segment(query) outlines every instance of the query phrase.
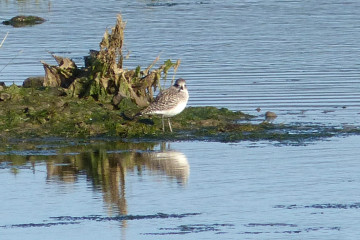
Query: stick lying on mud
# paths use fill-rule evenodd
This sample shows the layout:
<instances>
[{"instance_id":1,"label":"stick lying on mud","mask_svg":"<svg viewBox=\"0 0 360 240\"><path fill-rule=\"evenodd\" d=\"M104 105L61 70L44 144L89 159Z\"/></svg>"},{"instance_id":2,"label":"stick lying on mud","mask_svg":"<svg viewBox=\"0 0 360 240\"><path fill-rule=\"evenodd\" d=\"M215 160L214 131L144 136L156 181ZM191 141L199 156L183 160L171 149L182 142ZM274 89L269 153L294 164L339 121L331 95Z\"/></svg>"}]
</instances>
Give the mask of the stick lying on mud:
<instances>
[{"instance_id":1,"label":"stick lying on mud","mask_svg":"<svg viewBox=\"0 0 360 240\"><path fill-rule=\"evenodd\" d=\"M1 48L7 37L9 33L10 32L7 32L0 45L0 49Z\"/></svg>"}]
</instances>

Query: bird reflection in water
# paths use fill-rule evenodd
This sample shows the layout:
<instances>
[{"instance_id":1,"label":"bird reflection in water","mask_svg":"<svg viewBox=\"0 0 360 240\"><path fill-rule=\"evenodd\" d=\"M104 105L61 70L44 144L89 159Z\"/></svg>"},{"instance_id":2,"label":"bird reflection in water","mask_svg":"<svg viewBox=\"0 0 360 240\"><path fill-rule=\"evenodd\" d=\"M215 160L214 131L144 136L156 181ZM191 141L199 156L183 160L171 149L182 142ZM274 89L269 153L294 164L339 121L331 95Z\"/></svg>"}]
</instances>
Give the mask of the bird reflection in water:
<instances>
[{"instance_id":1,"label":"bird reflection in water","mask_svg":"<svg viewBox=\"0 0 360 240\"><path fill-rule=\"evenodd\" d=\"M166 151L164 143L160 151L148 152L138 152L136 158L144 164L150 171L150 173L158 175L164 175L171 179L176 179L177 183L183 186L187 184L188 179L190 171L190 167L187 159L185 155L181 152L175 151L168 148Z\"/></svg>"},{"instance_id":2,"label":"bird reflection in water","mask_svg":"<svg viewBox=\"0 0 360 240\"><path fill-rule=\"evenodd\" d=\"M106 146L108 145L90 146L85 149L76 149L80 154L67 154L54 156L52 160L47 161L47 177L48 181L69 183L79 181L79 176L86 175L87 180L91 182L91 186L96 190L101 190L108 213L110 216L119 214L124 215L128 214L127 208L126 189L126 175L130 172L135 172L140 176L144 173L154 176L164 176L167 181L175 181L180 186L184 186L187 184L190 171L190 167L187 158L183 153L172 150L164 143L160 144L160 150L155 150L159 148L159 144L147 143L136 144L122 143L118 143L118 145ZM123 226L127 224L124 221Z\"/></svg>"}]
</instances>

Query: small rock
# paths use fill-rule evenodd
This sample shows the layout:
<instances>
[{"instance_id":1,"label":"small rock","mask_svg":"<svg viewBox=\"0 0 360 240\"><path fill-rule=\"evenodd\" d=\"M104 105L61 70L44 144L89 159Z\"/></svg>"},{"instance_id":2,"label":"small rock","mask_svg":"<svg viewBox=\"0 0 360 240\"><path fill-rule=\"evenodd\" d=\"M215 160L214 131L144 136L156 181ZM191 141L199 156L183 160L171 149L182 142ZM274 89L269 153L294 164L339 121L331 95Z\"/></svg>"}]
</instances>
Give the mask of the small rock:
<instances>
[{"instance_id":1,"label":"small rock","mask_svg":"<svg viewBox=\"0 0 360 240\"><path fill-rule=\"evenodd\" d=\"M36 77L30 77L24 80L23 85L21 85L25 88L35 88L43 86L44 81L44 77L42 76L38 76Z\"/></svg>"},{"instance_id":2,"label":"small rock","mask_svg":"<svg viewBox=\"0 0 360 240\"><path fill-rule=\"evenodd\" d=\"M265 113L265 122L266 122L270 123L274 121L277 117L276 113L268 111Z\"/></svg>"},{"instance_id":3,"label":"small rock","mask_svg":"<svg viewBox=\"0 0 360 240\"><path fill-rule=\"evenodd\" d=\"M10 99L11 97L12 96L8 93L3 92L1 93L0 94L0 101L5 101Z\"/></svg>"},{"instance_id":4,"label":"small rock","mask_svg":"<svg viewBox=\"0 0 360 240\"><path fill-rule=\"evenodd\" d=\"M116 106L125 98L126 98L126 96L122 94L121 94L120 90L116 96L115 94L112 100L113 105Z\"/></svg>"}]
</instances>

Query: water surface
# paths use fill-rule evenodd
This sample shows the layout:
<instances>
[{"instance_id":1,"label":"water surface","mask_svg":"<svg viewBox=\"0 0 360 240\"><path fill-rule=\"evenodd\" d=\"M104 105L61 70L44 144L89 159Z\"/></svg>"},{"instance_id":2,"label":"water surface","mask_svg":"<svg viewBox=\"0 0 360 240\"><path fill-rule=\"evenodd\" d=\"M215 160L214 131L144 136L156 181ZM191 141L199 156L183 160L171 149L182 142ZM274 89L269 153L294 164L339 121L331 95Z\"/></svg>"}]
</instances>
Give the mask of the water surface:
<instances>
[{"instance_id":1,"label":"water surface","mask_svg":"<svg viewBox=\"0 0 360 240\"><path fill-rule=\"evenodd\" d=\"M342 239L346 236L353 240L358 233L360 204L358 200L360 196L358 167L359 149L357 145L358 136L322 141L303 146L275 146L268 142L244 142L231 144L203 142L149 143L95 142L63 144L56 142L52 144L37 143L12 145L2 149L0 157L1 206L0 235L5 239L36 239L54 236L58 239L90 239L109 238L132 239L220 239L317 239Z\"/></svg>"},{"instance_id":2,"label":"water surface","mask_svg":"<svg viewBox=\"0 0 360 240\"><path fill-rule=\"evenodd\" d=\"M357 239L359 223L359 136L344 137L338 137L299 145L286 145L275 142L244 142L229 144L205 142L145 143L131 143L103 141L73 142L50 140L46 142L16 143L0 146L0 206L0 239L47 239L54 236L58 239L310 239ZM9 35L0 51L0 81L19 84L30 75L44 75L40 60L55 64L48 52L74 59L80 67L89 49L97 49L105 28L113 26L119 11L127 22L124 46L131 56L125 63L125 67L147 66L160 54L162 59L182 59L177 75L187 79L190 95L189 106L210 105L244 111L259 117L253 122L262 122L264 112L271 110L278 114L275 124L314 124L358 128L360 108L359 95L360 5L358 1L254 1L147 1L105 1L100 4L87 1L0 1L0 21L21 14L38 15L48 20L44 24L23 28L0 25L0 38L9 31Z\"/></svg>"}]
</instances>

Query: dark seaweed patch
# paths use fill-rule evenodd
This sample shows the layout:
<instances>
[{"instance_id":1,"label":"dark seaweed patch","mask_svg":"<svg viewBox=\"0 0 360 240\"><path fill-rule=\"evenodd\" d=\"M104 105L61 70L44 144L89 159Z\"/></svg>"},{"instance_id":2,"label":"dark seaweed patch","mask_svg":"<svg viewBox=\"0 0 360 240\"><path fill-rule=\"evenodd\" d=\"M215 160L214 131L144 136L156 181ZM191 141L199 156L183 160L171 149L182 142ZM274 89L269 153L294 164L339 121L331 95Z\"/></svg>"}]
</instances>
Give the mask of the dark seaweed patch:
<instances>
[{"instance_id":1,"label":"dark seaweed patch","mask_svg":"<svg viewBox=\"0 0 360 240\"><path fill-rule=\"evenodd\" d=\"M186 6L193 4L200 5L206 4L210 4L208 2L198 1L194 3L185 3L181 2L163 1L152 1L152 2L145 5L148 7L166 7L183 6L183 5Z\"/></svg>"},{"instance_id":2,"label":"dark seaweed patch","mask_svg":"<svg viewBox=\"0 0 360 240\"><path fill-rule=\"evenodd\" d=\"M181 218L198 215L201 213L190 213L178 214L174 214L156 213L158 214L148 215L122 215L111 217L106 217L99 215L92 215L79 217L67 216L51 217L51 219L54 219L60 221L82 221L86 220L95 221L102 221L100 222L107 221L117 221L132 220L153 219L175 218Z\"/></svg>"},{"instance_id":3,"label":"dark seaweed patch","mask_svg":"<svg viewBox=\"0 0 360 240\"><path fill-rule=\"evenodd\" d=\"M223 234L227 233L222 229L225 228L231 228L235 226L236 225L230 224L221 224L215 223L217 224L192 224L182 225L172 228L160 228L158 229L162 231L166 231L167 232L150 233L143 233L143 235L177 235L193 233L208 232L214 232L217 234Z\"/></svg>"},{"instance_id":4,"label":"dark seaweed patch","mask_svg":"<svg viewBox=\"0 0 360 240\"><path fill-rule=\"evenodd\" d=\"M84 221L95 221L99 222L112 221L138 220L147 219L156 219L177 218L181 218L198 215L201 213L192 213L176 214L156 213L158 214L146 215L121 215L113 217L106 217L99 215L93 215L78 217L68 216L50 217L54 222L34 223L16 224L6 225L0 226L0 228L23 228L44 227L50 227L59 225L78 224Z\"/></svg>"},{"instance_id":5,"label":"dark seaweed patch","mask_svg":"<svg viewBox=\"0 0 360 240\"><path fill-rule=\"evenodd\" d=\"M316 204L308 206L304 206L304 208L311 208L328 209L359 209L360 207L360 203L346 204L331 204L327 203L329 204Z\"/></svg>"},{"instance_id":6,"label":"dark seaweed patch","mask_svg":"<svg viewBox=\"0 0 360 240\"><path fill-rule=\"evenodd\" d=\"M81 222L49 222L47 223L34 223L18 224L6 225L0 226L0 228L26 228L43 227L49 227L61 225L78 224Z\"/></svg>"},{"instance_id":7,"label":"dark seaweed patch","mask_svg":"<svg viewBox=\"0 0 360 240\"><path fill-rule=\"evenodd\" d=\"M297 227L297 225L295 224L278 223L250 223L245 225L247 227L260 227L258 226L262 227L266 226L275 227Z\"/></svg>"},{"instance_id":8,"label":"dark seaweed patch","mask_svg":"<svg viewBox=\"0 0 360 240\"><path fill-rule=\"evenodd\" d=\"M298 205L294 204L290 205L275 205L274 208L291 209L307 208L322 209L359 209L360 207L360 203L341 204L339 203L328 203L324 204L320 204L304 205Z\"/></svg>"},{"instance_id":9,"label":"dark seaweed patch","mask_svg":"<svg viewBox=\"0 0 360 240\"><path fill-rule=\"evenodd\" d=\"M247 235L269 234L271 234L269 233L282 234L297 234L307 232L312 232L321 230L325 230L340 231L341 229L342 228L335 226L337 227L313 227L305 228L280 230L270 231L269 228L265 228L267 229L263 231L243 231L238 234ZM291 228L299 227L295 224L277 223L276 223L250 223L243 226L248 227L293 227Z\"/></svg>"}]
</instances>

